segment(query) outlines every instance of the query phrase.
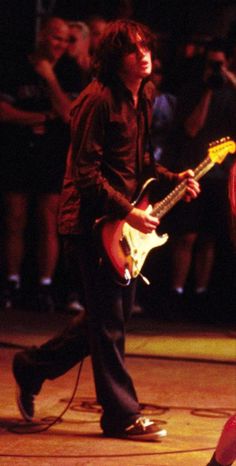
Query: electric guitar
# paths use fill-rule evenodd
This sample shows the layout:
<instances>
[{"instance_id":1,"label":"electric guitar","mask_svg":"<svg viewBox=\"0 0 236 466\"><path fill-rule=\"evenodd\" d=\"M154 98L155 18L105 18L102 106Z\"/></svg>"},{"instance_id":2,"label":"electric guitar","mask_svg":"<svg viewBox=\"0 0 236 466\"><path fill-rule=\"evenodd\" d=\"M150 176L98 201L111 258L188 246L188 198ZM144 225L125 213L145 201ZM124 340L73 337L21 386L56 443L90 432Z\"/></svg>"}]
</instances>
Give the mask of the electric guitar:
<instances>
[{"instance_id":1,"label":"electric guitar","mask_svg":"<svg viewBox=\"0 0 236 466\"><path fill-rule=\"evenodd\" d=\"M152 249L162 245L168 240L168 234L158 235L155 230L151 233L145 234L129 225L125 220L112 220L107 217L103 217L98 223L99 234L105 256L110 262L117 281L123 285L128 285L132 279L140 275L148 285L149 281L141 274L141 270L147 256ZM233 154L236 149L236 145L234 141L227 137L213 142L209 145L207 157L194 169L194 178L198 180L208 172L216 163L221 164L229 153ZM186 191L187 181L183 179L162 201L152 204L151 214L161 219L184 195ZM133 205L143 210L150 209L150 193L152 184L158 182L154 177L146 181Z\"/></svg>"}]
</instances>

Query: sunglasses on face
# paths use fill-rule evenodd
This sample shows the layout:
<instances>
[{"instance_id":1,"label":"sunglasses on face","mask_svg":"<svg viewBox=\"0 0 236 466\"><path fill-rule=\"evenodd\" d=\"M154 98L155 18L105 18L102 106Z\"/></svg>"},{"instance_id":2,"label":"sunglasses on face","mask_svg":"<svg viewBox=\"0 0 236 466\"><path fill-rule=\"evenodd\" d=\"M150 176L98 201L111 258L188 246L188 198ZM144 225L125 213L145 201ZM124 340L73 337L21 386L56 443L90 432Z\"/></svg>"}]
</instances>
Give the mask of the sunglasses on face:
<instances>
[{"instance_id":1,"label":"sunglasses on face","mask_svg":"<svg viewBox=\"0 0 236 466\"><path fill-rule=\"evenodd\" d=\"M214 70L219 70L224 66L224 62L219 60L208 60L207 62L207 66Z\"/></svg>"}]
</instances>

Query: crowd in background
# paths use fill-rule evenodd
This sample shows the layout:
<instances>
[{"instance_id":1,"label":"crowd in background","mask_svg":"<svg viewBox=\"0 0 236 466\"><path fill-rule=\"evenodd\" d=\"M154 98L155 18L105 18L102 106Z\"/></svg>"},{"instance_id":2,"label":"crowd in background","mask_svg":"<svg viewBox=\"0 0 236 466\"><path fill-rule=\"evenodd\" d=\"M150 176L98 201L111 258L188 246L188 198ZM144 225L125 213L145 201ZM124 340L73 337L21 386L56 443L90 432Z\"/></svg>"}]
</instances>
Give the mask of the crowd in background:
<instances>
[{"instance_id":1,"label":"crowd in background","mask_svg":"<svg viewBox=\"0 0 236 466\"><path fill-rule=\"evenodd\" d=\"M2 226L1 237L1 284L0 303L1 309L9 310L14 307L28 307L37 311L55 311L79 312L83 307L83 291L80 286L80 279L72 250L70 259L65 264L57 231L57 214L66 156L70 138L69 127L70 111L73 101L94 77L93 60L100 37L107 22L105 18L97 16L84 21L66 21L55 17L42 24L35 46L31 53L17 58L5 71L0 83L0 129L1 141L0 162ZM162 221L160 230L167 231L170 236L168 245L152 252L145 263L144 272L151 281L151 286L144 285L141 279L136 304L159 319L215 319L208 311L215 303L219 304L219 292L228 298L227 309L229 319L233 318L234 304L232 270L235 265L234 250L230 237L230 207L228 199L228 181L234 158L230 156L219 166L214 166L202 180L202 194L188 206L180 201ZM154 32L156 46L153 58L153 72L151 78L156 88L151 135L151 145L156 161L175 171L196 167L207 155L210 143L227 136L236 141L236 28L232 27L226 37L194 36L176 46L175 55L169 56L168 41ZM217 318L226 318L225 312L217 308ZM225 277L224 290L221 280ZM167 193L160 193L160 199Z\"/></svg>"}]
</instances>

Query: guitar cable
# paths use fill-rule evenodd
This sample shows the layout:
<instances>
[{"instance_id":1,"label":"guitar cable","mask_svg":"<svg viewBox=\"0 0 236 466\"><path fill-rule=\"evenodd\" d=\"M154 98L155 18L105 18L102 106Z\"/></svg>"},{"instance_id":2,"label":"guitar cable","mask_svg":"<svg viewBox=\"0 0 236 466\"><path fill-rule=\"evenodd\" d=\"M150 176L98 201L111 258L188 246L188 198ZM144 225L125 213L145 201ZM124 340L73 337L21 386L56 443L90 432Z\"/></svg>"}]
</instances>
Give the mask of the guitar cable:
<instances>
[{"instance_id":1,"label":"guitar cable","mask_svg":"<svg viewBox=\"0 0 236 466\"><path fill-rule=\"evenodd\" d=\"M79 364L79 366L73 391L71 396L68 402L62 412L57 416L46 417L38 420L39 421L29 421L21 423L16 423L7 429L10 432L20 434L32 434L44 432L50 429L54 425L61 422L63 417L68 410L72 403L75 397L78 388L82 370L83 367L84 357Z\"/></svg>"}]
</instances>

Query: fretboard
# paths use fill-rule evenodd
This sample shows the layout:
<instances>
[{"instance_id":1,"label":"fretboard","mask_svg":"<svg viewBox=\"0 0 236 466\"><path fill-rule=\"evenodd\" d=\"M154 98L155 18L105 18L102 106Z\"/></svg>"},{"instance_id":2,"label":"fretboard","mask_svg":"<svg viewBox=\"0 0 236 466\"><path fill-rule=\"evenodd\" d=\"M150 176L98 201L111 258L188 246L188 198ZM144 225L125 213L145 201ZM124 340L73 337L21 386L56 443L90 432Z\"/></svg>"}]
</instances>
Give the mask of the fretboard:
<instances>
[{"instance_id":1,"label":"fretboard","mask_svg":"<svg viewBox=\"0 0 236 466\"><path fill-rule=\"evenodd\" d=\"M170 193L161 201L155 204L153 208L152 215L157 216L155 217L161 218L172 209L177 202L182 199L186 191L187 183L186 179L177 185L175 189ZM196 168L194 171L194 177L197 181L208 172L214 165L214 163L208 155Z\"/></svg>"}]
</instances>

